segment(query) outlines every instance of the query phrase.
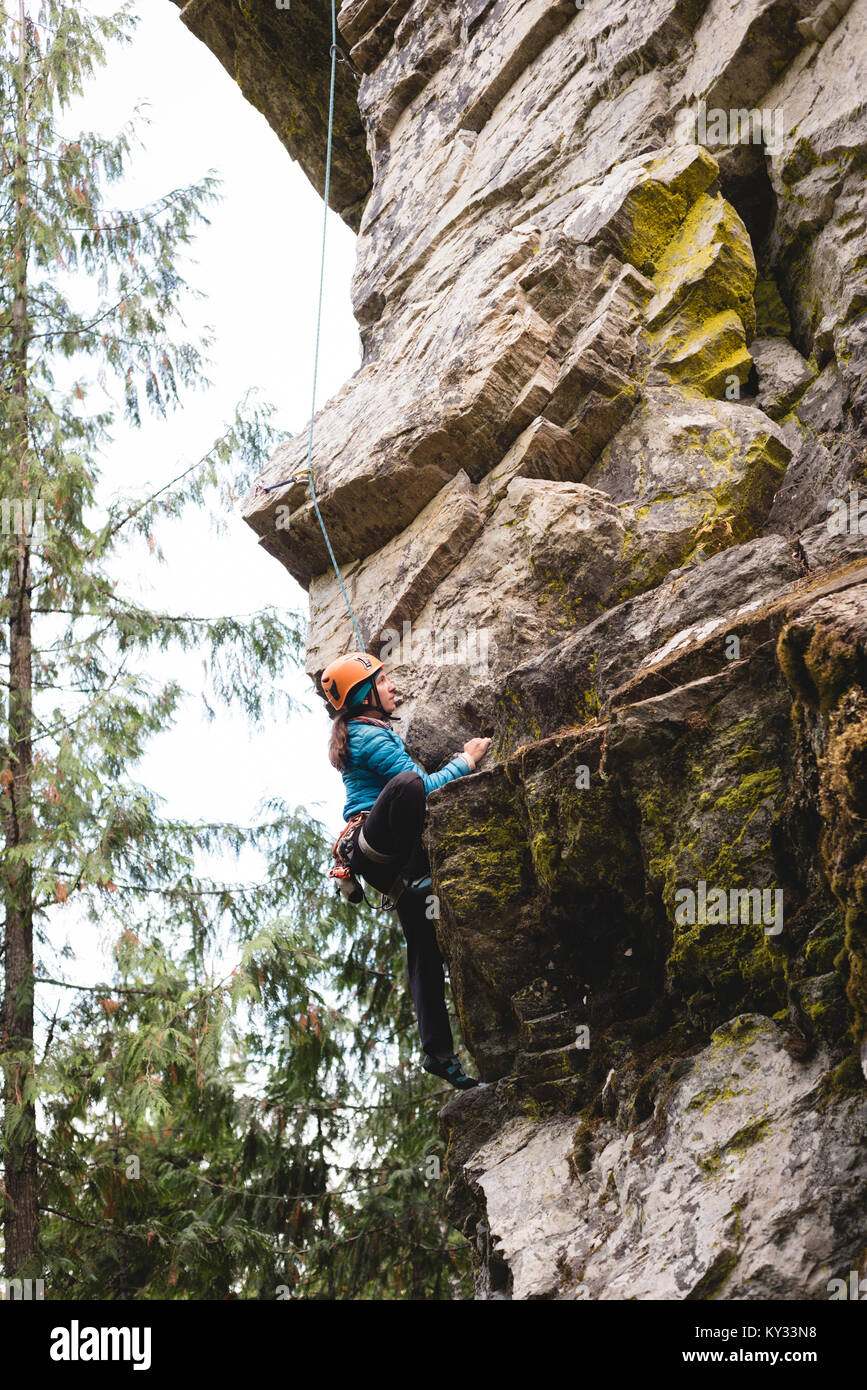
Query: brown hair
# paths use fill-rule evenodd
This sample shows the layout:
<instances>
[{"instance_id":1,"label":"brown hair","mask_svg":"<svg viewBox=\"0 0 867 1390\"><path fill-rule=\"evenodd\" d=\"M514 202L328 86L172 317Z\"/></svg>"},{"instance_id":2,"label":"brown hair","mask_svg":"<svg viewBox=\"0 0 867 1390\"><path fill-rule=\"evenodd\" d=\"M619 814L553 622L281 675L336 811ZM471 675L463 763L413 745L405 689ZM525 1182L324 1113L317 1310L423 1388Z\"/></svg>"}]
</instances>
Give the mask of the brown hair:
<instances>
[{"instance_id":1,"label":"brown hair","mask_svg":"<svg viewBox=\"0 0 867 1390\"><path fill-rule=\"evenodd\" d=\"M341 772L349 765L348 731L347 726L350 718L361 714L381 717L381 713L376 707L365 703L348 710L343 710L334 714L328 748L328 755L331 765Z\"/></svg>"}]
</instances>

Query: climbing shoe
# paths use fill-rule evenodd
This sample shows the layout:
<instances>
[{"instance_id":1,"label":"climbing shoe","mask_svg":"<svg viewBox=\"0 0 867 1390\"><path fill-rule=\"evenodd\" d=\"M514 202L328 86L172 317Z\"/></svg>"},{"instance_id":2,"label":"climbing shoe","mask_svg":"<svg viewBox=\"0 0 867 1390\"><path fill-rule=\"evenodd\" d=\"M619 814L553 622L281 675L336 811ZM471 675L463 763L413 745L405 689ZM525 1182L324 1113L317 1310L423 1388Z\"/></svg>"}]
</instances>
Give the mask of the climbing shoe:
<instances>
[{"instance_id":1,"label":"climbing shoe","mask_svg":"<svg viewBox=\"0 0 867 1390\"><path fill-rule=\"evenodd\" d=\"M423 1068L430 1073L448 1081L455 1089L466 1090L480 1085L478 1080L469 1076L465 1073L457 1056L453 1054L450 1058L444 1060L425 1054L423 1064Z\"/></svg>"}]
</instances>

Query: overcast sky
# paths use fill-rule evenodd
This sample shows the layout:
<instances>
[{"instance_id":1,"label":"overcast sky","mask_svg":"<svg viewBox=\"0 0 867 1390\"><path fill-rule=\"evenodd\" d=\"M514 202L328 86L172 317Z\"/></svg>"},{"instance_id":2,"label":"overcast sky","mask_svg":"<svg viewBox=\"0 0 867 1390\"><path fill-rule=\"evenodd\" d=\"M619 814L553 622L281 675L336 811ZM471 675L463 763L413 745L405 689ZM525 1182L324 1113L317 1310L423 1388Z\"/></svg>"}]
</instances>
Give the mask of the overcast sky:
<instances>
[{"instance_id":1,"label":"overcast sky","mask_svg":"<svg viewBox=\"0 0 867 1390\"><path fill-rule=\"evenodd\" d=\"M309 420L323 202L268 126L213 55L181 22L179 9L169 0L146 0L132 45L118 49L62 124L71 135L79 128L115 134L139 102L148 102L150 125L143 133L146 147L131 160L127 180L109 189L110 206L139 206L212 170L221 177L223 200L210 211L211 225L200 230L186 278L207 297L191 308L192 320L212 325L216 341L211 350L213 389L187 395L182 411L138 431L120 428L102 466L104 494L163 482L207 450L250 385L278 407L279 425L297 434ZM295 675L291 687L309 703L311 713L251 730L243 718L206 721L194 694L174 728L158 738L134 776L167 799L166 814L194 819L249 820L262 799L278 794L313 811L335 833L342 823L342 783L325 754L329 722L304 673ZM167 561L159 566L143 545L120 578L126 590L172 612L241 614L269 604L306 612L306 595L276 560L263 553L252 530L236 514L222 537L191 513L188 519L158 530ZM361 351L349 293L356 237L335 214L329 212L317 403L319 409L360 365ZM192 692L200 684L201 661L174 661L171 669ZM90 12L110 13L115 4L89 0Z\"/></svg>"},{"instance_id":2,"label":"overcast sky","mask_svg":"<svg viewBox=\"0 0 867 1390\"><path fill-rule=\"evenodd\" d=\"M105 462L104 480L110 488L162 481L206 450L249 385L277 406L280 425L294 433L303 430L310 413L316 304L323 203L269 127L208 49L188 32L171 0L149 0L142 12L133 44L117 51L74 113L80 124L107 132L116 130L138 101L150 104L146 146L130 164L130 177L111 200L136 206L213 169L223 181L223 201L210 212L211 224L199 232L187 278L206 295L190 312L214 328L210 390L189 394L181 412L139 431L121 431ZM248 731L245 724L203 723L193 701L187 719L155 744L144 779L171 798L173 812L238 819L263 796L278 792L305 806L320 800L332 818L342 808L341 783L323 753L329 723L303 674L292 683L316 710L286 726ZM263 553L252 530L236 515L221 537L190 518L161 531L167 563L159 566L144 550L129 584L168 608L196 613L244 613L269 603L306 611L306 595L274 558ZM348 296L356 239L339 217L329 212L317 403L320 408L360 364L360 343ZM111 12L113 4L91 0L90 9Z\"/></svg>"}]
</instances>

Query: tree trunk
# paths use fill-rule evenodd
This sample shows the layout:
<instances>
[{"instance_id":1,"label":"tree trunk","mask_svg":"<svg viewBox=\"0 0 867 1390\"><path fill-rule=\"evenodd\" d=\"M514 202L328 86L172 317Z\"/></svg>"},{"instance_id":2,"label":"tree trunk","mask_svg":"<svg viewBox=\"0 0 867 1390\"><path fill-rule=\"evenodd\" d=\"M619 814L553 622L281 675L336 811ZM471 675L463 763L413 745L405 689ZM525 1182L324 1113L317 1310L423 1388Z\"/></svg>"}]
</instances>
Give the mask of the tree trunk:
<instances>
[{"instance_id":1,"label":"tree trunk","mask_svg":"<svg viewBox=\"0 0 867 1390\"><path fill-rule=\"evenodd\" d=\"M2 1026L4 1061L4 1126L7 1151L5 1178L5 1273L12 1278L20 1271L24 1277L37 1275L38 1215L36 1113L30 1088L34 1074L33 874L27 862L7 862L3 885L5 900L5 972ZM32 791L32 688L29 515L13 542L8 591L9 619L9 679L8 724L12 779L4 799L4 829L7 852L33 840ZM28 127L26 79L27 69L24 0L19 0L21 79L18 107L15 188L16 240L12 271L14 287L12 360L13 382L9 409L13 465L22 504L30 497L28 406L28 341L30 332L27 275L28 248L26 194Z\"/></svg>"}]
</instances>

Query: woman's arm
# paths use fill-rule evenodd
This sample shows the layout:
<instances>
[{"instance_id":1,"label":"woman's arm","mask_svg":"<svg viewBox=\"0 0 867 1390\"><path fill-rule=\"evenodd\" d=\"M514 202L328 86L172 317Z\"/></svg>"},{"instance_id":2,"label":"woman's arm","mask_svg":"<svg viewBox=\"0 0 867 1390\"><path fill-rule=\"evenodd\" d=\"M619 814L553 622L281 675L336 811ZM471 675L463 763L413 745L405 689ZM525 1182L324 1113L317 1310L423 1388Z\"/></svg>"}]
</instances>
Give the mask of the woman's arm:
<instances>
[{"instance_id":1,"label":"woman's arm","mask_svg":"<svg viewBox=\"0 0 867 1390\"><path fill-rule=\"evenodd\" d=\"M403 771L414 771L422 777L426 794L457 778L466 775L475 770L473 760L465 753L456 754L440 771L428 774L411 758L402 741L394 732L371 725L361 726L349 724L352 762L357 766L369 768L387 780ZM370 732L361 733L363 728Z\"/></svg>"}]
</instances>

